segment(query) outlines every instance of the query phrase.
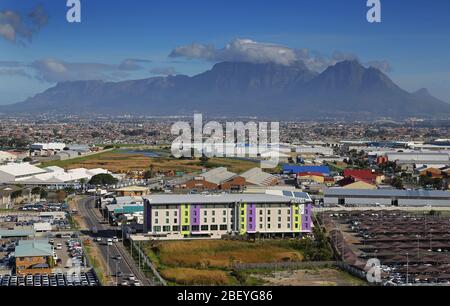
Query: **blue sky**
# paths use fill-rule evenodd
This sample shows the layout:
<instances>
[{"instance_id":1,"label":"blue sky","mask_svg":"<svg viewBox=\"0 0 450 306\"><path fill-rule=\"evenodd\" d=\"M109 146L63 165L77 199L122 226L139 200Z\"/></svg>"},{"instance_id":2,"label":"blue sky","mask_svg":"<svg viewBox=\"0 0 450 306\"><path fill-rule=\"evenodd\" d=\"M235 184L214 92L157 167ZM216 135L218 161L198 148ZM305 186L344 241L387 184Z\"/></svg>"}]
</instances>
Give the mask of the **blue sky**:
<instances>
[{"instance_id":1,"label":"blue sky","mask_svg":"<svg viewBox=\"0 0 450 306\"><path fill-rule=\"evenodd\" d=\"M297 54L302 50L304 57L312 61L316 69L324 69L318 63L325 65L330 64L341 58L356 57L366 65L379 65L396 82L406 90L413 91L425 86L435 96L450 102L450 0L382 0L382 24L369 24L366 20L366 0L110 0L82 0L82 23L69 25L66 20L66 0L0 0L0 105L20 101L54 85L57 81L97 78L114 81L177 73L192 75L210 68L214 63L223 59L247 59L246 47L250 43L254 50L263 52L264 60L272 60L272 51L278 47ZM21 17L21 23L17 26L14 39L1 29L1 25L12 21L6 18L6 11ZM34 21L27 15L32 11L36 12ZM231 44L230 49L223 49L227 44Z\"/></svg>"}]
</instances>

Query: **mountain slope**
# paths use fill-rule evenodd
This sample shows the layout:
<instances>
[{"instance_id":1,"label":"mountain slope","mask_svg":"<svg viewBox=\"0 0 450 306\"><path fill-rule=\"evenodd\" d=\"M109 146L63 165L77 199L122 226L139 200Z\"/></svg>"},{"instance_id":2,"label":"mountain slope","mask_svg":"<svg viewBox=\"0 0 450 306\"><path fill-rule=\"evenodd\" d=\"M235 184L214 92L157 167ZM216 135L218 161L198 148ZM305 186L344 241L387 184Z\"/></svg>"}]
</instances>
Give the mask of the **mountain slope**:
<instances>
[{"instance_id":1,"label":"mountain slope","mask_svg":"<svg viewBox=\"0 0 450 306\"><path fill-rule=\"evenodd\" d=\"M66 82L58 84L54 87L23 102L0 108L1 113L36 113L49 112L71 114L136 114L159 115L190 115L195 111L210 115L239 115L290 118L310 118L327 116L348 117L358 113L367 116L388 116L398 118L412 116L434 117L450 115L450 105L422 92L412 94L403 90L378 69L366 68L355 61L344 61L328 68L320 74L310 71L301 61L288 66L273 64L234 63L226 62L217 64L210 70L192 77L181 75L119 82L87 81Z\"/></svg>"}]
</instances>

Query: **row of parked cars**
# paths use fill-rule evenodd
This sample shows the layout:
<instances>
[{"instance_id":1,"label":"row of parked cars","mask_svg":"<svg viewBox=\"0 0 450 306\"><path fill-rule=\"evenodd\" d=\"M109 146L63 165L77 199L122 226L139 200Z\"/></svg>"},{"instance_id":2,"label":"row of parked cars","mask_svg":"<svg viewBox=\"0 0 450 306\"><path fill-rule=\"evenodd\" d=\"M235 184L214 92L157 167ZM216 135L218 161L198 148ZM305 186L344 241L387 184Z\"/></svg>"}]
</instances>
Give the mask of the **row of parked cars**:
<instances>
[{"instance_id":1,"label":"row of parked cars","mask_svg":"<svg viewBox=\"0 0 450 306\"><path fill-rule=\"evenodd\" d=\"M66 242L69 254L73 261L76 261L80 263L80 265L83 261L83 249L81 244L78 240L74 239L70 239Z\"/></svg>"},{"instance_id":2,"label":"row of parked cars","mask_svg":"<svg viewBox=\"0 0 450 306\"><path fill-rule=\"evenodd\" d=\"M83 286L98 286L99 283L95 275L91 269L87 272L82 272L78 275L74 273L75 274L60 273L28 275L24 276L12 276L8 275L0 276L0 286L9 286L13 287L18 286L43 287L48 287Z\"/></svg>"}]
</instances>

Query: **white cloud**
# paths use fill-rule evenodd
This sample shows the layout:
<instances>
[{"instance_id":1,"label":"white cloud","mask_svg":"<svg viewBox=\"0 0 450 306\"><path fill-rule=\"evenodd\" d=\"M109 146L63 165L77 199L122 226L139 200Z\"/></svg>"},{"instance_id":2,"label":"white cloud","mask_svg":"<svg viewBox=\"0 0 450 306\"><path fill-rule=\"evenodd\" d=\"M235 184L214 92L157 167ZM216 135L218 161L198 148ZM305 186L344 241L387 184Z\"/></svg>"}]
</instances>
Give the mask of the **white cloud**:
<instances>
[{"instance_id":1,"label":"white cloud","mask_svg":"<svg viewBox=\"0 0 450 306\"><path fill-rule=\"evenodd\" d=\"M9 41L14 43L18 43L31 42L33 35L36 33L44 26L48 23L49 18L43 6L39 5L34 9L27 15L23 18L21 14L17 12L10 10L6 10L0 11L0 36Z\"/></svg>"},{"instance_id":2,"label":"white cloud","mask_svg":"<svg viewBox=\"0 0 450 306\"><path fill-rule=\"evenodd\" d=\"M275 44L257 42L250 39L235 39L222 48L217 48L213 45L209 44L193 43L189 45L181 46L174 49L168 56L173 58L182 57L189 59L196 59L214 62L232 61L233 62L270 63L275 63L285 65L289 65L297 61L302 61L310 69L314 71L322 71L331 65L344 60L359 60L357 56L351 53L335 52L328 57L307 48L297 49ZM376 67L386 72L390 70L389 62L385 61L372 61L364 65Z\"/></svg>"}]
</instances>

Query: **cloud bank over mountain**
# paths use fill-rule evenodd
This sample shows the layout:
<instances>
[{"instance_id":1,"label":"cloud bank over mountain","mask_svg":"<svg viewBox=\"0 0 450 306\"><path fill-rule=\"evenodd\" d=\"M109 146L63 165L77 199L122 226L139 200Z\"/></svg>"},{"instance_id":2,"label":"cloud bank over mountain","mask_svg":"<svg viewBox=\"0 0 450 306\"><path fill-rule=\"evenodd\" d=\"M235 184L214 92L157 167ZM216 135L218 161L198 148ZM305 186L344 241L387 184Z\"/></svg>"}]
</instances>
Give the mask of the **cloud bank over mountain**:
<instances>
[{"instance_id":1,"label":"cloud bank over mountain","mask_svg":"<svg viewBox=\"0 0 450 306\"><path fill-rule=\"evenodd\" d=\"M211 44L204 44L195 42L189 45L185 45L177 47L168 55L172 58L181 58L203 60L214 62L245 62L261 64L262 63L272 63L284 65L290 65L298 61L303 62L310 70L320 72L324 70L328 67L345 60L357 60L363 62L354 54L335 51L332 55L328 57L307 48L302 48L296 49L281 45L268 43L256 42L255 40L238 38L226 44L223 48L218 48ZM371 60L363 65L376 68L386 72L391 71L391 65L385 60Z\"/></svg>"}]
</instances>

